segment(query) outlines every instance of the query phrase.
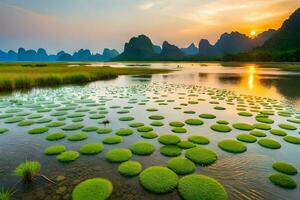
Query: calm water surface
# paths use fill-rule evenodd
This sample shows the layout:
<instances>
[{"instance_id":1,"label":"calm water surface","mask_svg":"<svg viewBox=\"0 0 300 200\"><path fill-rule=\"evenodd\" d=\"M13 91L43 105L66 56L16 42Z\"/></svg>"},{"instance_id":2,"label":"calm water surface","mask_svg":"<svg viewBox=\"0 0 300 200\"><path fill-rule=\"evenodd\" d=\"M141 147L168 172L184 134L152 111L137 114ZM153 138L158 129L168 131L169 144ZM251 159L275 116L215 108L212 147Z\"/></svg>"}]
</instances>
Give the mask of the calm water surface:
<instances>
[{"instance_id":1,"label":"calm water surface","mask_svg":"<svg viewBox=\"0 0 300 200\"><path fill-rule=\"evenodd\" d=\"M114 80L96 82L85 86L69 86L56 89L36 89L26 94L17 93L0 98L0 114L4 114L7 110L17 108L23 110L12 115L27 112L34 114L38 113L56 122L57 118L50 115L58 109L68 107L66 116L83 108L88 110L80 123L86 126L94 126L103 127L99 122L104 119L91 120L89 116L104 110L108 112L104 117L112 122L107 126L115 130L128 127L129 122L119 121L118 118L124 116L133 116L135 120L149 125L152 121L147 117L154 114L164 115L165 119L161 121L166 125L159 127L153 127L155 132L160 134L171 133L172 127L167 124L172 121L184 121L189 118L197 118L200 113L211 113L217 116L216 119L203 119L205 125L199 126L184 126L189 132L178 135L185 141L189 135L200 135L210 138L210 144L205 145L218 153L218 160L213 164L207 167L198 166L196 172L202 174L213 177L223 184L227 191L230 199L256 200L263 199L277 200L281 199L292 200L299 199L300 193L299 189L291 190L283 189L275 186L268 180L268 176L275 171L271 168L274 161L288 161L300 170L300 146L285 142L280 136L275 136L266 131L267 136L281 143L282 148L278 150L272 150L261 147L256 143L247 144L247 152L240 154L227 153L218 148L218 142L225 139L234 139L236 134L248 132L234 129L229 133L221 133L215 132L208 128L218 120L227 120L231 124L238 122L257 123L254 117L244 117L237 115L237 104L244 102L245 108L248 112L251 106L257 105L264 109L276 112L283 110L291 113L291 117L285 117L274 115L270 117L276 121L271 126L276 129L280 123L287 123L287 119L299 115L300 95L300 73L285 72L272 68L261 68L257 65L248 65L244 67L224 67L219 63L151 63L149 67L175 69L180 70L169 74L138 76L121 76ZM109 149L121 147L128 147L137 140L144 140L136 130L134 135L124 137L124 142L116 145L105 145L105 150L98 155L88 156L82 155L76 161L66 164L59 163L55 156L47 156L43 154L45 148L52 145L65 145L68 150L79 150L81 145L93 142L101 142L103 138L115 134L103 135L91 131L87 140L76 142L71 142L66 139L53 142L45 140L46 133L38 135L27 135L28 130L35 127L45 126L46 123L36 123L30 126L20 127L17 123L9 124L5 123L5 119L0 119L0 127L9 129L8 133L0 134L0 187L17 189L12 199L71 199L70 195L74 186L83 180L95 177L105 177L112 181L114 186L114 191L110 199L116 200L129 199L144 200L169 199L181 199L176 191L163 195L157 195L148 192L141 187L138 181L138 177L128 178L123 177L117 173L118 164L113 164L106 161L104 155ZM15 167L25 159L41 161L42 167L42 173L57 183L57 186L39 177L30 187L22 185L19 178L11 175ZM148 141L156 145L156 151L150 156L134 156L130 159L142 162L143 168L154 165L164 165L170 158L164 156L159 153L160 144L154 139ZM135 65L135 63L91 63L95 66L109 65L122 67L128 65ZM294 131L285 131L290 135L299 136L300 129L299 124L292 124L298 128ZM214 110L216 102L227 110ZM228 104L227 97L234 97L234 105ZM61 131L61 127L49 129L49 133ZM158 108L157 112L151 113L146 111L147 108ZM293 176L298 185L300 184L300 174ZM65 124L71 124L73 119L66 117ZM196 114L185 114L186 110L193 110ZM130 111L125 114L117 114L123 109ZM38 112L42 108L51 109L45 112ZM199 104L188 104L189 101L197 101ZM261 106L261 102L268 102L267 106ZM70 135L80 130L65 133ZM173 109L180 106L180 110ZM24 116L26 121L28 116Z\"/></svg>"}]
</instances>

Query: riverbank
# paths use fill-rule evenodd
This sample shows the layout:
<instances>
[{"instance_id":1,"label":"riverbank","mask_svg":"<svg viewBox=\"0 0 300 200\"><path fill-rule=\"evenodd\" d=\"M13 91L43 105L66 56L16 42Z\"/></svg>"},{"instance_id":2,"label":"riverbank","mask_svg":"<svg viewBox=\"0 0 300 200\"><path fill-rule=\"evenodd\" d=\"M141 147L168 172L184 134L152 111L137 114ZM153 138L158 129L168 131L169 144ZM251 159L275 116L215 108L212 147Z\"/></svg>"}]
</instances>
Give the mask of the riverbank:
<instances>
[{"instance_id":1,"label":"riverbank","mask_svg":"<svg viewBox=\"0 0 300 200\"><path fill-rule=\"evenodd\" d=\"M99 80L104 80L116 78L120 75L135 75L150 74L165 73L170 72L170 70L162 69L138 68L127 67L125 68L119 68L106 66L102 67L96 67L90 66L86 63L44 63L18 62L16 63L0 63L0 92L8 92L18 90L30 89L34 87L44 87L57 86L69 84L81 84Z\"/></svg>"}]
</instances>

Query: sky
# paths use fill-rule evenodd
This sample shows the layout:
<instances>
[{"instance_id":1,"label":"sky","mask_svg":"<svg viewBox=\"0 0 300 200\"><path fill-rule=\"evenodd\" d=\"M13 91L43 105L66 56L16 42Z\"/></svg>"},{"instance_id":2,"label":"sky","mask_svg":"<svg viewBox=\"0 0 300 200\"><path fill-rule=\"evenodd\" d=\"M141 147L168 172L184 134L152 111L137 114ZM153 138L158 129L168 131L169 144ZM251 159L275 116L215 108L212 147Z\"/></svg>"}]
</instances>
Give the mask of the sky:
<instances>
[{"instance_id":1,"label":"sky","mask_svg":"<svg viewBox=\"0 0 300 200\"><path fill-rule=\"evenodd\" d=\"M180 47L185 47L192 43L198 44L201 38L205 38L214 44L223 32L237 31L249 35L254 30L259 33L270 28L278 29L282 23L296 8L300 7L300 0L0 0L0 49L6 51L10 49L16 50L20 47L35 49L42 47L52 54L62 50L73 52L81 48L86 48L94 52L101 52L106 47L123 51L124 43L134 36L142 34L149 36L154 43L160 45L166 40Z\"/></svg>"}]
</instances>

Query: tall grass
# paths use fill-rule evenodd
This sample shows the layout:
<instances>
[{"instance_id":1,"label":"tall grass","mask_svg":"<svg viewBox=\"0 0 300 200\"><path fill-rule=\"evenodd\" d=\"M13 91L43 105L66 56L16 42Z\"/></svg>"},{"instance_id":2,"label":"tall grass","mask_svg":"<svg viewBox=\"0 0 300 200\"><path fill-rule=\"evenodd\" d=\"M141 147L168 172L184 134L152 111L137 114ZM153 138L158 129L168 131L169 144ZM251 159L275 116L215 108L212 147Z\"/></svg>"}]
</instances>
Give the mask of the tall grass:
<instances>
[{"instance_id":1,"label":"tall grass","mask_svg":"<svg viewBox=\"0 0 300 200\"><path fill-rule=\"evenodd\" d=\"M3 187L0 191L0 200L10 200L10 198L15 192L15 191L11 189L9 190L5 190Z\"/></svg>"},{"instance_id":2,"label":"tall grass","mask_svg":"<svg viewBox=\"0 0 300 200\"><path fill-rule=\"evenodd\" d=\"M34 177L38 176L40 171L41 167L40 163L36 161L25 161L17 166L13 173L15 176L19 176L23 178L23 180L25 183L29 183L32 182Z\"/></svg>"}]
</instances>

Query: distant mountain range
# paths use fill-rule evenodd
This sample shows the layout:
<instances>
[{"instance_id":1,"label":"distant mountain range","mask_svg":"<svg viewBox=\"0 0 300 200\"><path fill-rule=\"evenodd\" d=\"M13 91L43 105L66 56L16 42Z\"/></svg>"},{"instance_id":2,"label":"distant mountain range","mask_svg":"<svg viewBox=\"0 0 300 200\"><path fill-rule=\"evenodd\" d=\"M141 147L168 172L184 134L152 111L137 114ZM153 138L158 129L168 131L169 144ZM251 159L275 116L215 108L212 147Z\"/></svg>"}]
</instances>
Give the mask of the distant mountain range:
<instances>
[{"instance_id":1,"label":"distant mountain range","mask_svg":"<svg viewBox=\"0 0 300 200\"><path fill-rule=\"evenodd\" d=\"M113 49L109 49L105 48L102 54L96 53L97 54L93 54L87 49L81 49L78 51L73 53L72 55L63 51L58 52L56 55L48 55L45 49L41 48L40 47L37 51L30 49L32 50L26 50L23 48L19 48L17 52L11 50L7 52L5 52L0 50L0 61L4 62L23 61L39 61L43 62L64 61L109 61L110 59L119 55L118 51Z\"/></svg>"}]
</instances>

